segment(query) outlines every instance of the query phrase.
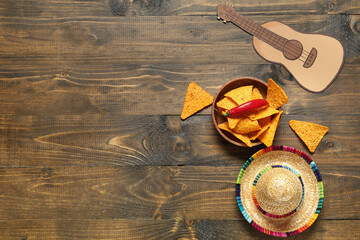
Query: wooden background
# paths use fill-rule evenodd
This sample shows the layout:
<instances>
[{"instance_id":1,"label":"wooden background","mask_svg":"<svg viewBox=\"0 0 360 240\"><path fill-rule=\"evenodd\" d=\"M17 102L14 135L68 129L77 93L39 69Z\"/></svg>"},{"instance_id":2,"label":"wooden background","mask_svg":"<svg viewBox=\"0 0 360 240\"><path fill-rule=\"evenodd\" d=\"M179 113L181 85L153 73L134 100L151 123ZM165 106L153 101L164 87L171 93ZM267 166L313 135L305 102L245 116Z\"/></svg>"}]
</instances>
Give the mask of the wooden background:
<instances>
[{"instance_id":1,"label":"wooden background","mask_svg":"<svg viewBox=\"0 0 360 240\"><path fill-rule=\"evenodd\" d=\"M215 9L223 1L200 0L0 0L0 239L9 239L263 239L267 236L255 230L245 221L237 207L235 199L235 183L238 172L247 158L264 146L248 149L236 147L223 140L212 125L209 107L183 122L179 119L187 86L192 80L214 95L223 84L237 77L251 76L266 80L271 77L285 90L289 97L274 143L292 146L309 153L304 145L287 125L290 119L310 121L328 126L330 130L311 157L315 160L323 176L325 188L325 203L319 218L307 231L291 239L360 239L360 205L360 4L359 0L241 0L232 2L236 10L258 23L273 20L282 21L298 31L328 34L338 38L345 46L346 60L342 72L332 86L322 94L312 94L299 87L291 75L281 66L264 61L253 50L250 36L231 24L224 24L216 20Z\"/></svg>"}]
</instances>

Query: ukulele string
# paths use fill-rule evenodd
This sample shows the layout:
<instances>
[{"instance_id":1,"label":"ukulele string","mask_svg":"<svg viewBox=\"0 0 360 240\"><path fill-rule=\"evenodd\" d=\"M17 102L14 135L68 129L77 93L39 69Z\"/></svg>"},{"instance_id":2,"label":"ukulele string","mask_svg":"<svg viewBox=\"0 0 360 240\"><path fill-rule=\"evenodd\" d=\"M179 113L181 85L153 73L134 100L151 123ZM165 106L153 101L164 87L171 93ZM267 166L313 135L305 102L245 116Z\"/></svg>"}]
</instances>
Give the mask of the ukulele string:
<instances>
[{"instance_id":1,"label":"ukulele string","mask_svg":"<svg viewBox=\"0 0 360 240\"><path fill-rule=\"evenodd\" d=\"M290 43L289 44L290 47L288 49L294 53L297 53L299 50L302 51L301 54L301 56L304 55L306 59L307 56L308 58L309 52L297 46L293 45ZM289 52L288 52L288 53L292 54Z\"/></svg>"},{"instance_id":2,"label":"ukulele string","mask_svg":"<svg viewBox=\"0 0 360 240\"><path fill-rule=\"evenodd\" d=\"M290 41L288 49L286 49L290 51L285 51L289 54L295 57L296 57L297 52L300 51L301 51L301 55L295 59L293 60L298 60L304 63L305 63L306 60L309 55L309 52L303 49L298 47L299 46L293 45ZM264 40L266 40L265 38Z\"/></svg>"},{"instance_id":3,"label":"ukulele string","mask_svg":"<svg viewBox=\"0 0 360 240\"><path fill-rule=\"evenodd\" d=\"M289 47L289 50L292 50L293 53L298 53L296 52L301 51L301 55L305 55L306 58L309 54L309 52L302 48L292 44L291 42L288 43ZM273 34L277 35L277 34L265 28L266 30L264 31L268 31L272 33ZM263 41L264 40L266 42L269 40L264 37ZM287 42L282 43L284 44ZM286 38L285 42L287 40ZM270 38L271 40L271 37Z\"/></svg>"},{"instance_id":4,"label":"ukulele string","mask_svg":"<svg viewBox=\"0 0 360 240\"><path fill-rule=\"evenodd\" d=\"M301 52L300 56L293 60L298 60L304 63L305 63L306 60L310 53L306 50L295 45L294 46L291 42L289 43L288 44L289 47L286 49L290 51L286 51L287 53L295 57L296 57L298 52L301 51ZM269 40L265 38L260 38L262 41L266 42ZM281 45L283 45L287 42L285 42Z\"/></svg>"},{"instance_id":5,"label":"ukulele string","mask_svg":"<svg viewBox=\"0 0 360 240\"><path fill-rule=\"evenodd\" d=\"M291 47L296 49L297 50L302 50L302 52L309 54L309 52L304 49L301 48L295 45L294 45L290 42L289 44Z\"/></svg>"},{"instance_id":6,"label":"ukulele string","mask_svg":"<svg viewBox=\"0 0 360 240\"><path fill-rule=\"evenodd\" d=\"M307 59L308 55L309 54L304 53L300 53L302 54L298 57L296 56L298 56L294 50L292 52L291 49L287 48L289 49L284 50L284 53L286 53L295 58L294 60L296 59L300 59L301 57L305 59ZM290 50L291 51L286 51L286 50Z\"/></svg>"},{"instance_id":7,"label":"ukulele string","mask_svg":"<svg viewBox=\"0 0 360 240\"><path fill-rule=\"evenodd\" d=\"M306 62L302 59L299 58L303 58L306 60L309 54L309 52L295 45L294 46L291 42L287 44L289 44L289 48L286 48L292 52L286 52L295 57L296 57L298 52L301 51L300 57L295 58L303 62ZM250 21L246 20L248 21L244 21L245 23L245 25L241 26L241 23L240 25L243 29L252 35L255 35L252 31L256 25ZM241 15L235 15L235 19L234 16L233 16L231 20L235 25L235 23L233 20L233 19L238 21L241 20ZM261 28L264 28L258 31L261 32L261 35L265 32L267 31L272 33L273 34L277 35L277 34L263 27ZM260 36L260 39L264 41L264 42L268 42L271 38L271 35L269 39L268 39L264 36L265 37ZM283 46L286 42L282 44Z\"/></svg>"},{"instance_id":8,"label":"ukulele string","mask_svg":"<svg viewBox=\"0 0 360 240\"><path fill-rule=\"evenodd\" d=\"M305 62L308 56L309 56L309 52L303 49L302 50L301 55L297 58L294 60L299 60L303 62ZM297 50L301 50L302 49L294 45L291 45L291 43L288 45L292 46L287 49L293 52L286 51L288 52L286 53L290 53L288 54L295 56L291 53L297 53ZM302 58L304 59L301 59Z\"/></svg>"},{"instance_id":9,"label":"ukulele string","mask_svg":"<svg viewBox=\"0 0 360 240\"><path fill-rule=\"evenodd\" d=\"M272 44L268 42L277 38L275 37L276 38L271 37L274 35L276 36L277 34L268 29L264 28L265 27L259 26L261 27L256 29L255 26L257 25L252 22L245 19L245 21L242 21L244 25L239 24L243 30L244 30L254 36L256 36L263 41L271 45L273 45ZM306 59L309 54L310 53L302 48L297 47L299 46L294 45L290 42L289 44L288 42L289 47L288 50L292 51L290 52L286 52L295 57L296 57L298 52L301 51L301 55L300 57L304 54ZM241 19L241 15L236 15L235 19L234 20L238 21ZM287 39L284 40L286 41L281 44L283 45L285 44ZM251 31L255 28L255 30L255 32ZM272 34L270 34L266 32L270 32ZM255 34L256 32L258 30L257 34ZM233 20L232 22L235 24ZM277 43L279 40L275 42ZM262 35L265 34L265 36Z\"/></svg>"},{"instance_id":10,"label":"ukulele string","mask_svg":"<svg viewBox=\"0 0 360 240\"><path fill-rule=\"evenodd\" d=\"M299 46L293 45L291 42L287 44L290 46L286 49L289 50L287 53L293 56L297 56L294 54L297 54L299 50L300 52L301 50L301 56L297 58L299 58L302 57L306 59L308 57L309 53L309 52L303 49L298 47ZM263 40L265 42L267 42L267 39L266 38L262 38L264 39L260 39ZM283 46L285 44L284 42Z\"/></svg>"},{"instance_id":11,"label":"ukulele string","mask_svg":"<svg viewBox=\"0 0 360 240\"><path fill-rule=\"evenodd\" d=\"M293 60L298 60L304 63L305 63L306 60L309 54L308 53L304 53L308 51L304 50L303 51L299 57ZM285 52L291 55L294 56L293 54L296 53L296 50L294 50L296 46L292 45L292 49L288 48L288 50L292 51L291 50L293 51L291 52L287 51ZM297 48L297 50L300 50L300 48Z\"/></svg>"},{"instance_id":12,"label":"ukulele string","mask_svg":"<svg viewBox=\"0 0 360 240\"><path fill-rule=\"evenodd\" d=\"M291 56L294 57L294 60L299 58L302 57L306 59L308 57L309 53L309 52L305 50L301 47L301 48L295 45L293 45L290 41L288 44L288 47L285 49L282 50ZM263 41L267 42L268 39L264 38ZM300 56L298 56L298 53L300 50L301 52ZM286 43L286 39L285 42L283 42L281 47Z\"/></svg>"}]
</instances>

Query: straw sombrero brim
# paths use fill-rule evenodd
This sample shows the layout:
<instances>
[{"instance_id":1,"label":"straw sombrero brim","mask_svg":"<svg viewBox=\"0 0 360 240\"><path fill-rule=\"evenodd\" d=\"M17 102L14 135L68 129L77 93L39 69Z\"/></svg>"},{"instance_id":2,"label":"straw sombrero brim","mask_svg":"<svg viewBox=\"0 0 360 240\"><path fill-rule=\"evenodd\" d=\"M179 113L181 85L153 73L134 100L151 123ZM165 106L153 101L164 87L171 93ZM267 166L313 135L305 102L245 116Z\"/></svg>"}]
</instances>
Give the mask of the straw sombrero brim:
<instances>
[{"instance_id":1,"label":"straw sombrero brim","mask_svg":"<svg viewBox=\"0 0 360 240\"><path fill-rule=\"evenodd\" d=\"M307 155L301 151L291 147L285 146L274 146L260 150L254 154L243 166L238 176L236 186L236 197L240 210L247 221L258 230L269 235L284 237L295 235L305 230L311 226L318 216L322 207L324 195L322 179L319 171L313 160ZM261 213L254 203L252 196L252 187L254 180L259 173L265 168L273 166L274 165L282 165L290 168L301 174L302 179L304 186L304 198L302 203L296 213L284 218L273 218Z\"/></svg>"}]
</instances>

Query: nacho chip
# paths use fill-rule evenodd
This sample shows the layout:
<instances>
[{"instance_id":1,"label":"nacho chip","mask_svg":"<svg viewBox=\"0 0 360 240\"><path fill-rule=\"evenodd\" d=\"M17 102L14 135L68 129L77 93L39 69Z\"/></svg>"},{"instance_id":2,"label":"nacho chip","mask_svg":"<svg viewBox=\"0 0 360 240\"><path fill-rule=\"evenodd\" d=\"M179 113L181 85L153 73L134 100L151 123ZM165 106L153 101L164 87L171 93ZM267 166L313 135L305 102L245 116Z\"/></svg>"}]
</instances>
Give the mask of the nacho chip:
<instances>
[{"instance_id":1,"label":"nacho chip","mask_svg":"<svg viewBox=\"0 0 360 240\"><path fill-rule=\"evenodd\" d=\"M252 111L244 113L242 115L247 117L253 120L254 119L256 114L255 111Z\"/></svg>"},{"instance_id":2,"label":"nacho chip","mask_svg":"<svg viewBox=\"0 0 360 240\"><path fill-rule=\"evenodd\" d=\"M248 137L248 136L237 133L233 131L228 127L228 123L226 122L223 123L218 125L219 128L229 132L235 136L237 138L246 144L248 147L252 147L252 144L249 138Z\"/></svg>"},{"instance_id":3,"label":"nacho chip","mask_svg":"<svg viewBox=\"0 0 360 240\"><path fill-rule=\"evenodd\" d=\"M270 147L272 145L276 130L277 130L278 125L280 117L283 112L282 110L281 112L279 112L271 122L270 125L266 131L261 134L258 138L261 142L262 142L268 147Z\"/></svg>"},{"instance_id":4,"label":"nacho chip","mask_svg":"<svg viewBox=\"0 0 360 240\"><path fill-rule=\"evenodd\" d=\"M230 129L234 129L242 118L244 117L242 116L236 116L238 117L228 118L227 117L228 123L228 125Z\"/></svg>"},{"instance_id":5,"label":"nacho chip","mask_svg":"<svg viewBox=\"0 0 360 240\"><path fill-rule=\"evenodd\" d=\"M259 123L261 127L263 127L271 123L271 116L269 116L258 120Z\"/></svg>"},{"instance_id":6,"label":"nacho chip","mask_svg":"<svg viewBox=\"0 0 360 240\"><path fill-rule=\"evenodd\" d=\"M268 82L268 87L266 100L269 102L269 106L275 109L277 109L288 102L288 98L286 94L283 89L279 86L271 79L269 79Z\"/></svg>"},{"instance_id":7,"label":"nacho chip","mask_svg":"<svg viewBox=\"0 0 360 240\"><path fill-rule=\"evenodd\" d=\"M181 119L184 120L195 113L209 105L213 103L213 97L202 88L193 82L191 82L188 87L184 103L183 110L181 114Z\"/></svg>"},{"instance_id":8,"label":"nacho chip","mask_svg":"<svg viewBox=\"0 0 360 240\"><path fill-rule=\"evenodd\" d=\"M257 131L255 130L260 130L261 128L257 120L252 120L245 116L240 116L236 118L238 118L240 119L237 125L236 126L233 130L234 131L241 134L246 134L250 132Z\"/></svg>"},{"instance_id":9,"label":"nacho chip","mask_svg":"<svg viewBox=\"0 0 360 240\"><path fill-rule=\"evenodd\" d=\"M260 119L258 121L261 128L260 130L252 132L251 131L248 135L250 139L250 140L254 140L256 139L264 132L269 128L271 122L271 118L270 116L262 119Z\"/></svg>"},{"instance_id":10,"label":"nacho chip","mask_svg":"<svg viewBox=\"0 0 360 240\"><path fill-rule=\"evenodd\" d=\"M289 123L290 126L305 144L308 147L309 151L313 153L324 136L328 131L328 127L313 123L300 121L292 120L290 120Z\"/></svg>"},{"instance_id":11,"label":"nacho chip","mask_svg":"<svg viewBox=\"0 0 360 240\"><path fill-rule=\"evenodd\" d=\"M254 87L252 91L252 99L263 99L263 98L258 88Z\"/></svg>"},{"instance_id":12,"label":"nacho chip","mask_svg":"<svg viewBox=\"0 0 360 240\"><path fill-rule=\"evenodd\" d=\"M238 106L231 98L227 97L224 98L216 103L216 106L224 109L229 110L237 106Z\"/></svg>"},{"instance_id":13,"label":"nacho chip","mask_svg":"<svg viewBox=\"0 0 360 240\"><path fill-rule=\"evenodd\" d=\"M265 107L267 108L263 108L256 110L254 115L249 117L253 120L256 120L268 117L279 112L279 110L277 110L271 107Z\"/></svg>"},{"instance_id":14,"label":"nacho chip","mask_svg":"<svg viewBox=\"0 0 360 240\"><path fill-rule=\"evenodd\" d=\"M226 93L225 96L229 97L230 98L238 104L236 105L240 105L248 101L252 100L252 90L253 86L251 85L247 85L249 86L245 86L234 89Z\"/></svg>"}]
</instances>

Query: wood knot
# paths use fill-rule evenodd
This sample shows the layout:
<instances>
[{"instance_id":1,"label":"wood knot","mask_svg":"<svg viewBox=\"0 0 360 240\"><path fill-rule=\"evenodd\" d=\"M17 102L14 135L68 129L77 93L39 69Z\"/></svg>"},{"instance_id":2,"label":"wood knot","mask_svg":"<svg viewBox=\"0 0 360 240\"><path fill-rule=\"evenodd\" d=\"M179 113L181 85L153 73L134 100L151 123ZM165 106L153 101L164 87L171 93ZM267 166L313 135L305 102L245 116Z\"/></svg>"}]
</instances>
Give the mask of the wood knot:
<instances>
[{"instance_id":1,"label":"wood knot","mask_svg":"<svg viewBox=\"0 0 360 240\"><path fill-rule=\"evenodd\" d=\"M43 175L43 178L48 178L52 177L53 171L53 169L51 168L42 168L41 171Z\"/></svg>"},{"instance_id":2,"label":"wood knot","mask_svg":"<svg viewBox=\"0 0 360 240\"><path fill-rule=\"evenodd\" d=\"M168 129L172 132L179 132L181 129L181 122L179 117L177 116L168 116L167 118L166 116L165 122Z\"/></svg>"},{"instance_id":3,"label":"wood knot","mask_svg":"<svg viewBox=\"0 0 360 240\"><path fill-rule=\"evenodd\" d=\"M351 30L355 35L359 35L360 33L360 16L354 15L350 15L352 16L349 16L350 21L349 22L349 26Z\"/></svg>"},{"instance_id":4,"label":"wood knot","mask_svg":"<svg viewBox=\"0 0 360 240\"><path fill-rule=\"evenodd\" d=\"M187 150L187 145L185 139L182 137L176 137L176 140L173 146L173 151L176 152L183 152Z\"/></svg>"},{"instance_id":5,"label":"wood knot","mask_svg":"<svg viewBox=\"0 0 360 240\"><path fill-rule=\"evenodd\" d=\"M187 227L192 227L194 223L194 220L190 219L187 219L186 218L185 223Z\"/></svg>"},{"instance_id":6,"label":"wood knot","mask_svg":"<svg viewBox=\"0 0 360 240\"><path fill-rule=\"evenodd\" d=\"M64 76L68 76L69 73L68 70L62 70L60 73L60 75L66 77Z\"/></svg>"},{"instance_id":7,"label":"wood knot","mask_svg":"<svg viewBox=\"0 0 360 240\"><path fill-rule=\"evenodd\" d=\"M320 151L326 151L337 152L342 151L342 149L341 145L340 145L336 142L329 140L325 140L321 142L318 147Z\"/></svg>"},{"instance_id":8,"label":"wood knot","mask_svg":"<svg viewBox=\"0 0 360 240\"><path fill-rule=\"evenodd\" d=\"M334 147L334 143L332 142L327 142L326 146L327 144L327 148L333 148Z\"/></svg>"},{"instance_id":9,"label":"wood knot","mask_svg":"<svg viewBox=\"0 0 360 240\"><path fill-rule=\"evenodd\" d=\"M328 11L333 11L335 9L335 5L333 3L329 3L328 6Z\"/></svg>"},{"instance_id":10,"label":"wood knot","mask_svg":"<svg viewBox=\"0 0 360 240\"><path fill-rule=\"evenodd\" d=\"M130 2L127 0L111 0L110 3L110 7L114 14L118 16L126 16L129 11L130 6Z\"/></svg>"},{"instance_id":11,"label":"wood knot","mask_svg":"<svg viewBox=\"0 0 360 240\"><path fill-rule=\"evenodd\" d=\"M166 8L166 5L163 0L110 0L110 7L115 15L120 16L126 16L130 15L134 16L139 15L164 15L164 12Z\"/></svg>"},{"instance_id":12,"label":"wood knot","mask_svg":"<svg viewBox=\"0 0 360 240\"><path fill-rule=\"evenodd\" d=\"M353 29L354 27L354 31L357 31L355 32L360 33L360 21L357 21L354 25Z\"/></svg>"}]
</instances>

